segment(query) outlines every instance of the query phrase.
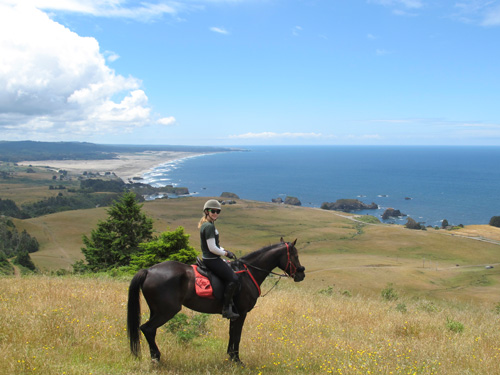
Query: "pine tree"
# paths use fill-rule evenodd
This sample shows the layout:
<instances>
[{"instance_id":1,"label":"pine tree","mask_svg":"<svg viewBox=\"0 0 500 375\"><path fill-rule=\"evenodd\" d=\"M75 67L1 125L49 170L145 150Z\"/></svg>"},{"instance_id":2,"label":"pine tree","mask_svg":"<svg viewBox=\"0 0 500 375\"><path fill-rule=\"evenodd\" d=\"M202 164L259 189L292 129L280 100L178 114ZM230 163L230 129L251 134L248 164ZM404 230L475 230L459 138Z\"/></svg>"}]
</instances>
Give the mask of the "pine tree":
<instances>
[{"instance_id":1,"label":"pine tree","mask_svg":"<svg viewBox=\"0 0 500 375\"><path fill-rule=\"evenodd\" d=\"M33 262L28 252L26 251L27 252L22 252L18 254L14 261L14 263L22 266L30 270L35 271L36 267Z\"/></svg>"},{"instance_id":2,"label":"pine tree","mask_svg":"<svg viewBox=\"0 0 500 375\"><path fill-rule=\"evenodd\" d=\"M128 265L132 254L134 254L138 251L140 242L146 242L152 239L153 227L153 220L141 212L142 205L139 205L136 201L134 193L127 192L123 194L120 200L114 203L108 210L108 220L99 222L96 229L92 231L89 239L85 234L83 237L83 242L85 246L81 249L85 257L87 264L86 268L92 271L99 271L108 270L112 268Z\"/></svg>"}]
</instances>

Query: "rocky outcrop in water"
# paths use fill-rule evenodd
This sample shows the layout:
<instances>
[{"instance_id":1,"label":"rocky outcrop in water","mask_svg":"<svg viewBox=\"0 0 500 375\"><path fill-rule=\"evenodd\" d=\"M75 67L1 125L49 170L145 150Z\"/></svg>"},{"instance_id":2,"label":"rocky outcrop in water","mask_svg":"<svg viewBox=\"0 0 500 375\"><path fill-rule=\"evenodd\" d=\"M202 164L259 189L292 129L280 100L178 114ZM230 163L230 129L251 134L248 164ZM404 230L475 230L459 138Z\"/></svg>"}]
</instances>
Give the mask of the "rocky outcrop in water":
<instances>
[{"instance_id":1,"label":"rocky outcrop in water","mask_svg":"<svg viewBox=\"0 0 500 375\"><path fill-rule=\"evenodd\" d=\"M223 198L240 199L238 195L234 193L228 192L224 192L219 196Z\"/></svg>"},{"instance_id":2,"label":"rocky outcrop in water","mask_svg":"<svg viewBox=\"0 0 500 375\"><path fill-rule=\"evenodd\" d=\"M284 203L290 205L301 206L301 202L297 197L287 196L285 199Z\"/></svg>"},{"instance_id":3,"label":"rocky outcrop in water","mask_svg":"<svg viewBox=\"0 0 500 375\"><path fill-rule=\"evenodd\" d=\"M329 210L333 210L347 212L369 209L378 209L378 205L372 202L371 204L366 204L356 199L340 199L335 202L324 202L321 206L322 209Z\"/></svg>"},{"instance_id":4,"label":"rocky outcrop in water","mask_svg":"<svg viewBox=\"0 0 500 375\"><path fill-rule=\"evenodd\" d=\"M406 214L399 212L401 211L393 208L389 208L385 210L382 216L382 220L386 220L392 217L400 217L407 216Z\"/></svg>"}]
</instances>

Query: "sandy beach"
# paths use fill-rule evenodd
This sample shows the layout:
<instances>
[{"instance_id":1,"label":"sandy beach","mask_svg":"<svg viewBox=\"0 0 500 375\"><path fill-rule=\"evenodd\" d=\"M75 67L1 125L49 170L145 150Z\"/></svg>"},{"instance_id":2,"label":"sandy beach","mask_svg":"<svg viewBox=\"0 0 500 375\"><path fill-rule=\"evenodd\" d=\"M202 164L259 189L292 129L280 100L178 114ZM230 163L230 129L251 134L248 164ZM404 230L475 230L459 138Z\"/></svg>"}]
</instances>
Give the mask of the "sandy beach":
<instances>
[{"instance_id":1,"label":"sandy beach","mask_svg":"<svg viewBox=\"0 0 500 375\"><path fill-rule=\"evenodd\" d=\"M116 159L94 160L56 160L28 161L18 162L19 165L43 167L48 166L52 168L65 170L72 174L80 174L86 171L97 173L113 172L126 183L134 177L140 177L146 172L160 165L174 160L206 154L207 153L185 152L159 151L146 151L144 152L118 154Z\"/></svg>"}]
</instances>

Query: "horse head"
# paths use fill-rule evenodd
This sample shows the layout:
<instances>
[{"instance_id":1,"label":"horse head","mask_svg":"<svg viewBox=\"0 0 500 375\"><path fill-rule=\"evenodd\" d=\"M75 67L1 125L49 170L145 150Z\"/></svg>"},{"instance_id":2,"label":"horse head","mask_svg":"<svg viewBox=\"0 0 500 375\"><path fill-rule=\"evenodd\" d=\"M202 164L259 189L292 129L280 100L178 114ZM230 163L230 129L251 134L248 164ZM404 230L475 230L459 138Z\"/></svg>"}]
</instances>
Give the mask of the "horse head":
<instances>
[{"instance_id":1,"label":"horse head","mask_svg":"<svg viewBox=\"0 0 500 375\"><path fill-rule=\"evenodd\" d=\"M297 241L297 238L292 242L285 242L281 237L281 241L286 247L286 258L282 257L281 264L285 264L285 260L287 264L283 267L279 267L286 272L289 276L293 278L295 282L301 282L305 277L305 268L300 263L297 250L295 246Z\"/></svg>"}]
</instances>

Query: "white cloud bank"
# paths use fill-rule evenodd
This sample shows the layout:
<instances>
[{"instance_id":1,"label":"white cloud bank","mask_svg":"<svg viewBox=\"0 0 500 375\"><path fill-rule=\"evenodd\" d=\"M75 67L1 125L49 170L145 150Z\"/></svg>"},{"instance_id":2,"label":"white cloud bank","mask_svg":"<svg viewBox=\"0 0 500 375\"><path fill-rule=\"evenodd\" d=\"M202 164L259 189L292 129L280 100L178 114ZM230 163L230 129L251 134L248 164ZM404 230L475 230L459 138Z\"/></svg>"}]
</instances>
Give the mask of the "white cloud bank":
<instances>
[{"instance_id":1,"label":"white cloud bank","mask_svg":"<svg viewBox=\"0 0 500 375\"><path fill-rule=\"evenodd\" d=\"M294 133L288 132L282 133L268 132L254 133L250 132L244 134L236 135L232 135L228 138L239 139L260 139L283 138L321 138L325 136L320 133Z\"/></svg>"},{"instance_id":2,"label":"white cloud bank","mask_svg":"<svg viewBox=\"0 0 500 375\"><path fill-rule=\"evenodd\" d=\"M106 54L111 62L119 56L109 57L109 52L100 53L98 42L93 38L80 36L53 20L41 10L29 5L10 5L0 2L0 130L2 135L21 134L22 139L30 138L31 134L47 133L45 139L50 139L50 134L58 133L58 137L65 133L75 138L81 135L127 131L154 122L145 92L140 88L141 82L133 77L124 77L115 73L106 63ZM176 121L171 117L166 119L159 119L157 123L169 125Z\"/></svg>"}]
</instances>

